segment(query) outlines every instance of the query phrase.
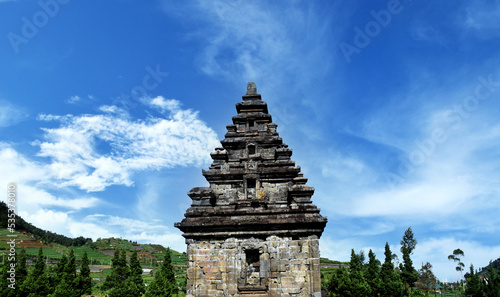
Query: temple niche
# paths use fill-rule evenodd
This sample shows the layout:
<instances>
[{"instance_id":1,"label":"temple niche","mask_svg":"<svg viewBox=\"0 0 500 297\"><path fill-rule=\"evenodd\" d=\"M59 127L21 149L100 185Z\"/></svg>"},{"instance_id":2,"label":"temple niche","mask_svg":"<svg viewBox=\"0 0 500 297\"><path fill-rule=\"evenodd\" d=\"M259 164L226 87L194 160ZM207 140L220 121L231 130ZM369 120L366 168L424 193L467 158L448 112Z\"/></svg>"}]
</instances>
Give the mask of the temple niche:
<instances>
[{"instance_id":1,"label":"temple niche","mask_svg":"<svg viewBox=\"0 0 500 297\"><path fill-rule=\"evenodd\" d=\"M258 93L254 83L248 83L246 95L242 96L242 101L236 104L237 115L232 118L233 124L228 125L225 137L211 155L213 162L207 171L203 170L203 174L211 186L194 188L187 193L192 200L191 207L186 211L184 220L174 225L181 230L186 239L188 259L187 276L187 296L321 296L319 239L327 222L327 218L320 215L320 210L310 201L315 189L309 186L299 167L291 160L292 150L284 143L277 131L277 125L273 123L266 104Z\"/></svg>"}]
</instances>

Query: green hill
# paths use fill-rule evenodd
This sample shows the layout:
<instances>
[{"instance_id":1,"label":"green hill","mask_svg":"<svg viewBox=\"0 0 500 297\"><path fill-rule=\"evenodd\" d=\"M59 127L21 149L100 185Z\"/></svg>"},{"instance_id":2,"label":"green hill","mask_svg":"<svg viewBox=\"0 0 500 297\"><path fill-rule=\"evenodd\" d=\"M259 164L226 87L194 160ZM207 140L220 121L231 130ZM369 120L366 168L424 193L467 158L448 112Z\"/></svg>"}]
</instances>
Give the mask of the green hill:
<instances>
[{"instance_id":1,"label":"green hill","mask_svg":"<svg viewBox=\"0 0 500 297\"><path fill-rule=\"evenodd\" d=\"M85 238L81 236L76 238L70 238L66 236L58 234L38 228L27 222L19 216L16 216L15 221L15 225L14 230L21 232L26 232L33 236L37 239L44 242L51 243L56 243L67 246L82 246L89 242L93 240L89 238ZM6 203L0 200L0 228L8 228L8 207Z\"/></svg>"}]
</instances>

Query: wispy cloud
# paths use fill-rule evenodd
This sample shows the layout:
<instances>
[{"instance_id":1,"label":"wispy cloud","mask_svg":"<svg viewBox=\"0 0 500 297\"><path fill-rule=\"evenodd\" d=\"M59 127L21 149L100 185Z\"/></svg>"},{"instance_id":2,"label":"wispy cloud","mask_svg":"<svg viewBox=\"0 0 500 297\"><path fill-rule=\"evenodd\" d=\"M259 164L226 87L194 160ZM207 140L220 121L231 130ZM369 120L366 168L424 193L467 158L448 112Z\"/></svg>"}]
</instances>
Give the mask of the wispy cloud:
<instances>
[{"instance_id":1,"label":"wispy cloud","mask_svg":"<svg viewBox=\"0 0 500 297\"><path fill-rule=\"evenodd\" d=\"M28 117L28 113L22 108L16 106L5 100L0 100L0 128L5 127L11 126L15 125Z\"/></svg>"},{"instance_id":2,"label":"wispy cloud","mask_svg":"<svg viewBox=\"0 0 500 297\"><path fill-rule=\"evenodd\" d=\"M8 144L0 143L0 164L2 164L2 169L0 172L0 180L8 182L13 182L17 184L18 199L16 201L16 208L18 212L24 219L38 227L52 231L68 235L67 222L74 213L100 205L102 202L99 198L85 195L61 193L54 193L52 186L47 178L50 174L49 170L43 164L30 160L18 152ZM80 236L75 233L74 236Z\"/></svg>"},{"instance_id":3,"label":"wispy cloud","mask_svg":"<svg viewBox=\"0 0 500 297\"><path fill-rule=\"evenodd\" d=\"M209 161L209 152L219 144L215 132L198 118L198 113L189 109L184 110L179 108L180 104L177 100L166 100L161 97L148 100L150 106L161 107L165 113L166 118L158 118L150 117L144 120L134 120L127 117L115 106L104 106L99 109L105 114L87 115L68 115L64 116L40 115L39 120L57 120L62 125L58 128L44 128L46 140L35 142L40 148L39 156L51 158L48 167L61 186L75 186L88 191L101 191L111 185L133 185L131 175L136 171L151 169L171 168L175 166L186 166L190 165L199 166Z\"/></svg>"},{"instance_id":4,"label":"wispy cloud","mask_svg":"<svg viewBox=\"0 0 500 297\"><path fill-rule=\"evenodd\" d=\"M72 104L76 103L81 101L81 97L77 95L73 95L75 96L72 96L66 100L67 103Z\"/></svg>"},{"instance_id":5,"label":"wispy cloud","mask_svg":"<svg viewBox=\"0 0 500 297\"><path fill-rule=\"evenodd\" d=\"M497 22L500 17L500 1L491 1L489 2L469 2L465 10L465 14L464 23L465 27L473 30L475 34L482 38L487 39L494 38L499 36L499 32L500 24Z\"/></svg>"},{"instance_id":6,"label":"wispy cloud","mask_svg":"<svg viewBox=\"0 0 500 297\"><path fill-rule=\"evenodd\" d=\"M318 8L311 2L288 2L284 5L263 1L218 1L212 2L198 1L196 5L176 4L177 9L172 9L172 3L165 4L165 12L185 19L209 24L194 32L188 38L195 39L203 45L196 62L203 73L215 79L229 82L239 87L250 81L256 81L260 93L265 94L267 102L272 102L273 115L281 123L292 122L297 115L288 110L291 106L300 108L308 114L325 116L325 102L319 107L314 101L307 98L315 89L313 85L325 78L326 73L331 70L335 62L328 48L329 42L337 37L332 27L333 17L317 18ZM309 125L304 122L304 129ZM307 137L312 134L303 133Z\"/></svg>"}]
</instances>

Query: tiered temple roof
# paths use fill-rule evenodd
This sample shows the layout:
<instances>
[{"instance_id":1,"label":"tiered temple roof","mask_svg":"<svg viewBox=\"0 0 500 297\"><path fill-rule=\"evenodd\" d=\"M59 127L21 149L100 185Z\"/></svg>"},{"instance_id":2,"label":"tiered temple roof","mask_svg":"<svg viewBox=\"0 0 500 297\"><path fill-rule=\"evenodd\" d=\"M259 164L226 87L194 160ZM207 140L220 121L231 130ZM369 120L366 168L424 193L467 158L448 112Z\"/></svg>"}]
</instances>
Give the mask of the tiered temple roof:
<instances>
[{"instance_id":1,"label":"tiered temple roof","mask_svg":"<svg viewBox=\"0 0 500 297\"><path fill-rule=\"evenodd\" d=\"M327 218L320 215L320 209L313 205L311 199L315 189L309 186L299 167L291 160L292 150L284 143L277 131L277 126L268 112L267 103L263 101L257 91L254 83L248 83L246 95L242 96L243 101L236 104L237 115L232 118L233 124L227 126L227 132L219 147L211 154L214 163L203 174L211 186L194 188L187 193L192 200L192 204L185 214L185 218L174 226L180 229L187 240L192 239L242 237L253 237L264 238L273 235L298 238L313 235L320 237L327 222Z\"/></svg>"}]
</instances>

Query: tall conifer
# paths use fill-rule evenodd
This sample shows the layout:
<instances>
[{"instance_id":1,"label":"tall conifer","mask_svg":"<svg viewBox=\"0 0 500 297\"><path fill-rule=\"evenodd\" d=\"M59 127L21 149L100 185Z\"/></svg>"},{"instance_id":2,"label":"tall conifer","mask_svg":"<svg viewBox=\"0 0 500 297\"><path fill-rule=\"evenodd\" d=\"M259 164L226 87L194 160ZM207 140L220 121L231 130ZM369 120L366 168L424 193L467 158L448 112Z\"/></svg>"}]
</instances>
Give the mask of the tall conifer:
<instances>
[{"instance_id":1,"label":"tall conifer","mask_svg":"<svg viewBox=\"0 0 500 297\"><path fill-rule=\"evenodd\" d=\"M400 296L403 291L403 283L401 282L399 274L394 270L394 266L392 262L392 252L388 243L386 241L384 256L385 254L385 260L381 267L380 276L382 284L381 291L381 297L389 297Z\"/></svg>"},{"instance_id":2,"label":"tall conifer","mask_svg":"<svg viewBox=\"0 0 500 297\"><path fill-rule=\"evenodd\" d=\"M483 293L481 283L481 281L478 274L474 271L474 267L471 263L469 276L467 279L466 292L467 296L476 297L483 297Z\"/></svg>"},{"instance_id":3,"label":"tall conifer","mask_svg":"<svg viewBox=\"0 0 500 297\"><path fill-rule=\"evenodd\" d=\"M45 271L46 266L42 248L40 245L38 256L34 269L30 272L20 288L20 293L22 296L37 297L46 297L51 293L49 287L49 279Z\"/></svg>"},{"instance_id":4,"label":"tall conifer","mask_svg":"<svg viewBox=\"0 0 500 297\"><path fill-rule=\"evenodd\" d=\"M86 250L83 255L80 270L80 274L78 280L78 288L80 292L78 293L81 295L89 295L91 294L92 280L90 276L89 260L88 257Z\"/></svg>"},{"instance_id":5,"label":"tall conifer","mask_svg":"<svg viewBox=\"0 0 500 297\"><path fill-rule=\"evenodd\" d=\"M380 277L380 261L377 260L372 250L370 249L368 256L369 256L369 260L366 271L366 278L367 282L370 287L371 291L371 296L379 296L380 292L381 285L382 285Z\"/></svg>"},{"instance_id":6,"label":"tall conifer","mask_svg":"<svg viewBox=\"0 0 500 297\"><path fill-rule=\"evenodd\" d=\"M144 283L142 277L142 272L143 272L142 268L138 259L138 255L137 250L134 250L130 258L130 278L132 282L136 285L138 290L141 294L145 292L145 288Z\"/></svg>"},{"instance_id":7,"label":"tall conifer","mask_svg":"<svg viewBox=\"0 0 500 297\"><path fill-rule=\"evenodd\" d=\"M4 263L0 271L0 296L11 297L15 297L19 289L20 283L16 280L13 284L10 280L12 274L8 271L11 269L11 264L16 265L16 262L12 256L6 255L4 259ZM17 257L14 253L14 257L17 258Z\"/></svg>"},{"instance_id":8,"label":"tall conifer","mask_svg":"<svg viewBox=\"0 0 500 297\"><path fill-rule=\"evenodd\" d=\"M405 232L401 241L401 250L403 258L403 262L400 266L401 273L401 277L405 285L406 295L409 295L412 287L414 287L418 279L418 274L417 270L413 266L411 258L412 253L416 246L417 242L410 226Z\"/></svg>"},{"instance_id":9,"label":"tall conifer","mask_svg":"<svg viewBox=\"0 0 500 297\"><path fill-rule=\"evenodd\" d=\"M147 290L145 296L148 297L160 297L171 296L178 291L177 285L171 261L171 253L169 247L167 249L164 260L159 270L155 274L154 278Z\"/></svg>"},{"instance_id":10,"label":"tall conifer","mask_svg":"<svg viewBox=\"0 0 500 297\"><path fill-rule=\"evenodd\" d=\"M349 289L351 296L370 296L370 288L364 276L363 271L362 263L361 259L364 258L360 255L356 255L352 248L351 254L351 258L349 266L349 275L351 286Z\"/></svg>"}]
</instances>

